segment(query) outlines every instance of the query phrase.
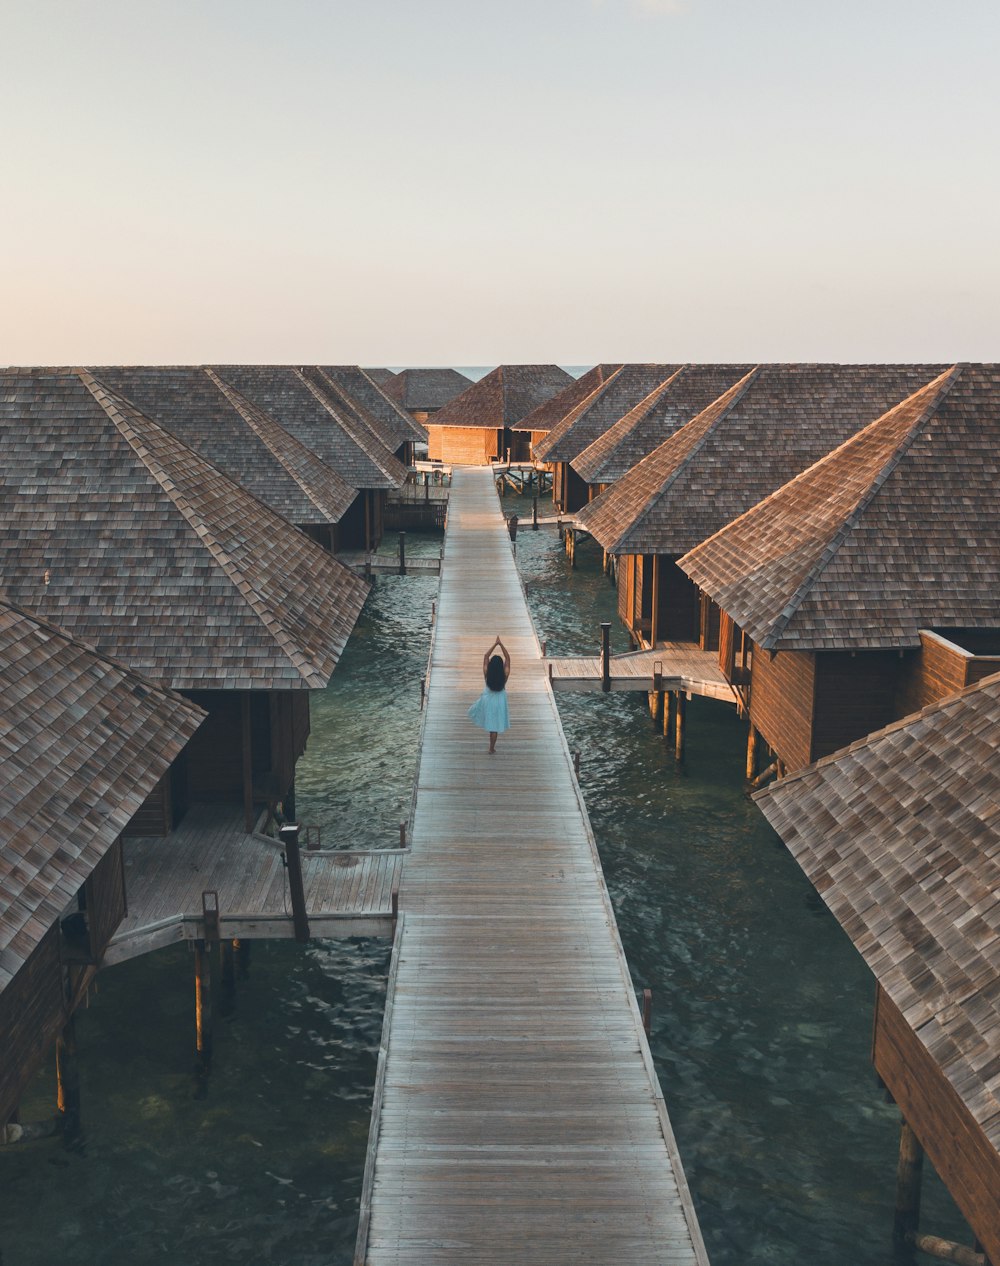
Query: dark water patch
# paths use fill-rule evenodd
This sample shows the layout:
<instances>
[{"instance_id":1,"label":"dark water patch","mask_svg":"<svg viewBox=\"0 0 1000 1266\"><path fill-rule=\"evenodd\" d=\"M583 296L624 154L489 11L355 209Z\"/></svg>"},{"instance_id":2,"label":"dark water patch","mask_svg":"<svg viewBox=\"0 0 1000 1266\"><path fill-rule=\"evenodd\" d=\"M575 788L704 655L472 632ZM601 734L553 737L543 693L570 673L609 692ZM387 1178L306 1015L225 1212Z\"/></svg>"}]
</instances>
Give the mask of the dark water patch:
<instances>
[{"instance_id":1,"label":"dark water patch","mask_svg":"<svg viewBox=\"0 0 1000 1266\"><path fill-rule=\"evenodd\" d=\"M389 954L385 941L314 942L307 949L286 941L254 942L249 978L239 982L235 1014L216 1023L212 1073L200 1092L194 1072L193 957L183 945L118 966L101 975L99 996L77 1017L83 1134L72 1150L55 1140L0 1151L0 1233L4 1266L135 1266L136 1262L197 1263L202 1266L263 1262L294 1266L352 1261ZM22 1107L24 1119L48 1115L53 1107L54 1069L43 1070Z\"/></svg>"}]
</instances>

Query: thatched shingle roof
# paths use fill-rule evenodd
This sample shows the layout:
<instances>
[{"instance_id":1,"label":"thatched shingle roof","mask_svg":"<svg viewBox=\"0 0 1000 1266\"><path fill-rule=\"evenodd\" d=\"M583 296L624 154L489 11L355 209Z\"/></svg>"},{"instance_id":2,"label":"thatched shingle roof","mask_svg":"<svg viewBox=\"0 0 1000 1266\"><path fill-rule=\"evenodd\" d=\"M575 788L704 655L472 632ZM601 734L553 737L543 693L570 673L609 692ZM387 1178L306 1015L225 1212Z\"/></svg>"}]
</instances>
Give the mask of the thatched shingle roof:
<instances>
[{"instance_id":1,"label":"thatched shingle roof","mask_svg":"<svg viewBox=\"0 0 1000 1266\"><path fill-rule=\"evenodd\" d=\"M270 417L220 382L211 372L198 367L118 366L91 368L94 377L111 391L127 398L143 412L285 518L296 524L337 523L358 494L340 475Z\"/></svg>"},{"instance_id":2,"label":"thatched shingle roof","mask_svg":"<svg viewBox=\"0 0 1000 1266\"><path fill-rule=\"evenodd\" d=\"M307 374L311 371L317 375L313 380L322 388L326 382L331 384L336 392L335 401L340 400L354 409L392 452L406 441L427 440L426 429L418 423L392 398L385 393L368 374L357 366L324 365L307 368Z\"/></svg>"},{"instance_id":3,"label":"thatched shingle roof","mask_svg":"<svg viewBox=\"0 0 1000 1266\"><path fill-rule=\"evenodd\" d=\"M473 385L472 380L455 369L442 367L404 369L389 379L383 386L385 393L407 410L417 412L436 412Z\"/></svg>"},{"instance_id":4,"label":"thatched shingle roof","mask_svg":"<svg viewBox=\"0 0 1000 1266\"><path fill-rule=\"evenodd\" d=\"M609 375L604 383L573 410L535 446L535 456L548 462L570 462L580 453L678 370L682 366L659 364L625 364Z\"/></svg>"},{"instance_id":5,"label":"thatched shingle roof","mask_svg":"<svg viewBox=\"0 0 1000 1266\"><path fill-rule=\"evenodd\" d=\"M607 381L611 374L622 367L618 364L597 364L578 378L571 380L566 386L526 415L513 429L545 434L552 431L558 426L590 396Z\"/></svg>"},{"instance_id":6,"label":"thatched shingle roof","mask_svg":"<svg viewBox=\"0 0 1000 1266\"><path fill-rule=\"evenodd\" d=\"M447 404L428 423L432 426L454 426L474 428L501 429L515 426L542 403L548 400L572 381L572 377L556 365L501 365Z\"/></svg>"},{"instance_id":7,"label":"thatched shingle roof","mask_svg":"<svg viewBox=\"0 0 1000 1266\"><path fill-rule=\"evenodd\" d=\"M791 364L760 366L651 452L616 483L578 513L578 519L608 551L619 554L684 554L936 375L942 367L908 366Z\"/></svg>"},{"instance_id":8,"label":"thatched shingle roof","mask_svg":"<svg viewBox=\"0 0 1000 1266\"><path fill-rule=\"evenodd\" d=\"M51 625L40 623L15 607L0 603L0 697L4 702L0 733L0 990L4 989L79 890L201 722L205 713L182 697L160 689L124 667L103 658Z\"/></svg>"},{"instance_id":9,"label":"thatched shingle roof","mask_svg":"<svg viewBox=\"0 0 1000 1266\"><path fill-rule=\"evenodd\" d=\"M1000 765L1000 676L995 676L777 782L754 797L894 1003L995 1148L1000 1150Z\"/></svg>"},{"instance_id":10,"label":"thatched shingle roof","mask_svg":"<svg viewBox=\"0 0 1000 1266\"><path fill-rule=\"evenodd\" d=\"M338 412L327 396L297 368L289 366L212 365L219 378L273 418L336 471L354 488L372 490L398 488L406 481L406 468L373 432L345 411Z\"/></svg>"},{"instance_id":11,"label":"thatched shingle roof","mask_svg":"<svg viewBox=\"0 0 1000 1266\"><path fill-rule=\"evenodd\" d=\"M918 647L920 628L1000 628L1000 366L956 367L942 374L682 559L682 568L762 646L769 649L853 649Z\"/></svg>"},{"instance_id":12,"label":"thatched shingle roof","mask_svg":"<svg viewBox=\"0 0 1000 1266\"><path fill-rule=\"evenodd\" d=\"M396 375L392 370L382 367L365 367L364 371L373 382L382 390Z\"/></svg>"},{"instance_id":13,"label":"thatched shingle roof","mask_svg":"<svg viewBox=\"0 0 1000 1266\"><path fill-rule=\"evenodd\" d=\"M572 468L585 482L610 484L618 480L643 458L682 426L708 406L752 369L752 365L687 365L665 380L571 461Z\"/></svg>"},{"instance_id":14,"label":"thatched shingle roof","mask_svg":"<svg viewBox=\"0 0 1000 1266\"><path fill-rule=\"evenodd\" d=\"M200 455L84 371L37 369L0 371L0 447L5 455L5 494L0 500L0 595L165 686L188 689L273 689L324 686L364 603L367 585Z\"/></svg>"}]
</instances>

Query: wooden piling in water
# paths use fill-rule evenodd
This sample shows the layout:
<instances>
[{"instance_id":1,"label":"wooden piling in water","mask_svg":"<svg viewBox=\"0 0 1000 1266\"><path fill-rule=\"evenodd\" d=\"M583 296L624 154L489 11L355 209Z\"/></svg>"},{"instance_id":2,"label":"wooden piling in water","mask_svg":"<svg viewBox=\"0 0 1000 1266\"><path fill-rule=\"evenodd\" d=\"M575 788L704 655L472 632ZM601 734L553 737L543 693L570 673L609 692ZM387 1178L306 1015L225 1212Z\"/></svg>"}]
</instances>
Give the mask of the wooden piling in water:
<instances>
[{"instance_id":1,"label":"wooden piling in water","mask_svg":"<svg viewBox=\"0 0 1000 1266\"><path fill-rule=\"evenodd\" d=\"M224 939L220 941L220 1014L224 1017L233 1015L235 1011L236 987L235 952L238 942Z\"/></svg>"},{"instance_id":2,"label":"wooden piling in water","mask_svg":"<svg viewBox=\"0 0 1000 1266\"><path fill-rule=\"evenodd\" d=\"M752 783L756 776L758 736L754 726L751 722L749 728L746 763L746 777L747 781Z\"/></svg>"},{"instance_id":3,"label":"wooden piling in water","mask_svg":"<svg viewBox=\"0 0 1000 1266\"><path fill-rule=\"evenodd\" d=\"M406 534L405 531L399 531L399 538L398 552L399 560L399 575L406 575L405 538Z\"/></svg>"},{"instance_id":4,"label":"wooden piling in water","mask_svg":"<svg viewBox=\"0 0 1000 1266\"><path fill-rule=\"evenodd\" d=\"M211 1060L213 1039L212 1022L213 1017L211 979L211 958L210 951L203 939L194 941L195 971L196 1048L199 1064L206 1070Z\"/></svg>"},{"instance_id":5,"label":"wooden piling in water","mask_svg":"<svg viewBox=\"0 0 1000 1266\"><path fill-rule=\"evenodd\" d=\"M901 1122L893 1237L896 1243L903 1244L918 1231L921 1199L922 1174L924 1151L912 1128L904 1118Z\"/></svg>"},{"instance_id":6,"label":"wooden piling in water","mask_svg":"<svg viewBox=\"0 0 1000 1266\"><path fill-rule=\"evenodd\" d=\"M601 652L602 674L602 692L609 692L611 688L610 669L610 622L601 622Z\"/></svg>"},{"instance_id":7,"label":"wooden piling in water","mask_svg":"<svg viewBox=\"0 0 1000 1266\"><path fill-rule=\"evenodd\" d=\"M306 907L299 846L299 825L290 823L281 827L279 833L286 860L289 883L289 891L292 907L295 939L302 943L309 942L310 933Z\"/></svg>"},{"instance_id":8,"label":"wooden piling in water","mask_svg":"<svg viewBox=\"0 0 1000 1266\"><path fill-rule=\"evenodd\" d=\"M958 1266L990 1266L985 1255L975 1249L936 1236L914 1232L907 1237L908 1242L920 1252L941 1260L954 1263Z\"/></svg>"},{"instance_id":9,"label":"wooden piling in water","mask_svg":"<svg viewBox=\"0 0 1000 1266\"><path fill-rule=\"evenodd\" d=\"M684 759L686 711L687 696L683 691L678 691L676 701L675 736L675 758L678 762Z\"/></svg>"},{"instance_id":10,"label":"wooden piling in water","mask_svg":"<svg viewBox=\"0 0 1000 1266\"><path fill-rule=\"evenodd\" d=\"M60 1031L56 1046L57 1108L64 1135L70 1137L79 1131L81 1108L79 1074L74 1016L71 1013Z\"/></svg>"}]
</instances>

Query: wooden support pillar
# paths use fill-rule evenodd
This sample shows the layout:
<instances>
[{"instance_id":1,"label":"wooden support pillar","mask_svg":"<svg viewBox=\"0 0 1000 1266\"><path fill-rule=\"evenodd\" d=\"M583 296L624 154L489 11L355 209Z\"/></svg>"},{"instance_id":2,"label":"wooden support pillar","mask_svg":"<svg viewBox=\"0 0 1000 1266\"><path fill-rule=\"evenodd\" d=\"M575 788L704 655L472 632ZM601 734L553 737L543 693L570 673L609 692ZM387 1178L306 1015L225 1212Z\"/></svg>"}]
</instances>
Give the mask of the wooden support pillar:
<instances>
[{"instance_id":1,"label":"wooden support pillar","mask_svg":"<svg viewBox=\"0 0 1000 1266\"><path fill-rule=\"evenodd\" d=\"M532 529L536 531L538 530L538 496L537 493L533 496L532 509Z\"/></svg>"},{"instance_id":2,"label":"wooden support pillar","mask_svg":"<svg viewBox=\"0 0 1000 1266\"><path fill-rule=\"evenodd\" d=\"M601 653L602 675L602 692L609 692L611 688L610 667L610 622L601 622Z\"/></svg>"},{"instance_id":3,"label":"wooden support pillar","mask_svg":"<svg viewBox=\"0 0 1000 1266\"><path fill-rule=\"evenodd\" d=\"M682 761L684 757L686 710L687 695L682 691L678 691L676 703L675 738L675 757L676 761Z\"/></svg>"},{"instance_id":4,"label":"wooden support pillar","mask_svg":"<svg viewBox=\"0 0 1000 1266\"><path fill-rule=\"evenodd\" d=\"M756 776L758 738L757 731L751 722L749 729L746 763L746 775L747 781L752 782Z\"/></svg>"},{"instance_id":5,"label":"wooden support pillar","mask_svg":"<svg viewBox=\"0 0 1000 1266\"><path fill-rule=\"evenodd\" d=\"M74 1016L71 1014L66 1020L56 1041L57 1108L65 1137L71 1137L78 1133L80 1128L80 1089Z\"/></svg>"},{"instance_id":6,"label":"wooden support pillar","mask_svg":"<svg viewBox=\"0 0 1000 1266\"><path fill-rule=\"evenodd\" d=\"M405 541L406 531L399 531L399 544L398 548L399 558L399 575L406 575Z\"/></svg>"},{"instance_id":7,"label":"wooden support pillar","mask_svg":"<svg viewBox=\"0 0 1000 1266\"><path fill-rule=\"evenodd\" d=\"M245 828L248 834L252 831L254 824L253 801L253 771L252 748L251 701L249 692L245 691L241 695L242 717L242 773Z\"/></svg>"},{"instance_id":8,"label":"wooden support pillar","mask_svg":"<svg viewBox=\"0 0 1000 1266\"><path fill-rule=\"evenodd\" d=\"M279 836L285 854L296 941L304 943L310 939L310 933L305 900L298 839L299 827L295 824L286 824L280 828Z\"/></svg>"},{"instance_id":9,"label":"wooden support pillar","mask_svg":"<svg viewBox=\"0 0 1000 1266\"><path fill-rule=\"evenodd\" d=\"M936 1236L913 1232L908 1237L908 1242L922 1253L940 1260L954 1263L958 1266L989 1266L985 1255L976 1248L971 1248Z\"/></svg>"},{"instance_id":10,"label":"wooden support pillar","mask_svg":"<svg viewBox=\"0 0 1000 1266\"><path fill-rule=\"evenodd\" d=\"M209 948L204 940L199 939L194 942L195 968L196 1046L198 1061L202 1070L207 1071L212 1056L213 1028L212 1024L213 1014L211 980L211 956Z\"/></svg>"},{"instance_id":11,"label":"wooden support pillar","mask_svg":"<svg viewBox=\"0 0 1000 1266\"><path fill-rule=\"evenodd\" d=\"M664 704L662 715L662 732L665 739L669 736L674 721L675 705L675 692L671 691L665 693Z\"/></svg>"},{"instance_id":12,"label":"wooden support pillar","mask_svg":"<svg viewBox=\"0 0 1000 1266\"><path fill-rule=\"evenodd\" d=\"M249 980L251 951L251 942L246 939L240 938L233 941L233 946L236 958L237 976L238 980Z\"/></svg>"},{"instance_id":13,"label":"wooden support pillar","mask_svg":"<svg viewBox=\"0 0 1000 1266\"><path fill-rule=\"evenodd\" d=\"M907 1121L903 1119L901 1124L893 1238L897 1244L907 1243L907 1238L918 1231L921 1197L922 1170L924 1153L921 1144Z\"/></svg>"}]
</instances>

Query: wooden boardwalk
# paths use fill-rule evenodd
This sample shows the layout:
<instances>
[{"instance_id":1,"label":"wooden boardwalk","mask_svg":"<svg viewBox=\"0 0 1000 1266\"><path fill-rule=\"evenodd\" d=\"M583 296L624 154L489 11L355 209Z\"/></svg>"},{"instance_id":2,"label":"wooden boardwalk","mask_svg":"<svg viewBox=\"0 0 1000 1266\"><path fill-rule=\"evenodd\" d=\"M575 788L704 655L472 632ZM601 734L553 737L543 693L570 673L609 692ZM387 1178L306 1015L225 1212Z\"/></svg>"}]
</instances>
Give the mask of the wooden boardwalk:
<instances>
[{"instance_id":1,"label":"wooden boardwalk","mask_svg":"<svg viewBox=\"0 0 1000 1266\"><path fill-rule=\"evenodd\" d=\"M126 838L124 846L128 912L108 948L103 961L108 966L178 941L203 938L202 895L206 890L218 892L221 934L225 937L260 938L294 936L286 876L278 846L244 830L242 807L200 805L191 808L177 830L166 838ZM311 853L303 849L301 859L310 929L313 936L390 935L392 926L391 895L398 886L404 850Z\"/></svg>"},{"instance_id":2,"label":"wooden boardwalk","mask_svg":"<svg viewBox=\"0 0 1000 1266\"><path fill-rule=\"evenodd\" d=\"M489 468L455 470L424 726L410 856L406 861L364 1186L356 1261L371 1266L597 1263L707 1263L705 1251L651 1059L590 827L521 588ZM514 664L508 690L513 723L494 756L464 714L482 688L482 652L498 632L509 647Z\"/></svg>"},{"instance_id":3,"label":"wooden boardwalk","mask_svg":"<svg viewBox=\"0 0 1000 1266\"><path fill-rule=\"evenodd\" d=\"M688 693L736 703L737 697L719 666L717 652L701 650L696 644L680 642L665 642L655 650L636 651L610 657L611 691L631 690L651 692L654 688L655 665L660 665L662 690L680 690ZM547 659L553 691L600 691L602 687L602 669L600 656L569 658Z\"/></svg>"}]
</instances>

